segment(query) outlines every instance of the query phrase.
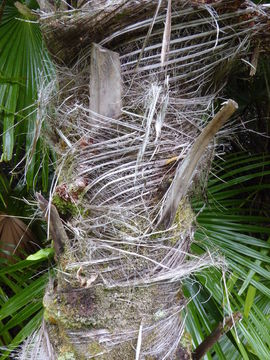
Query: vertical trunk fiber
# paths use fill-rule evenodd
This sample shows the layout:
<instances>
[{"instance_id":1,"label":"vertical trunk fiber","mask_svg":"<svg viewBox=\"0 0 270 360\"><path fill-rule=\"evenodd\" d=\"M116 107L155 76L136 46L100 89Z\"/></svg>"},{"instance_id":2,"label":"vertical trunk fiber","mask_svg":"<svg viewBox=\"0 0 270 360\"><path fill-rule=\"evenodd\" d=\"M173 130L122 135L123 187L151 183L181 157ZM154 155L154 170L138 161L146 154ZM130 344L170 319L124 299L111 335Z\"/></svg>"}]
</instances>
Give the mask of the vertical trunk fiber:
<instances>
[{"instance_id":1,"label":"vertical trunk fiber","mask_svg":"<svg viewBox=\"0 0 270 360\"><path fill-rule=\"evenodd\" d=\"M97 357L101 359L131 359L135 358L152 359L166 358L177 359L180 352L183 359L191 357L189 352L181 346L180 341L183 334L183 324L180 311L186 306L178 281L171 281L188 273L191 263L184 265L184 253L188 251L193 215L188 203L183 199L186 194L179 191L181 198L168 196L165 208L173 212L172 223L178 210L176 226L167 226L170 236L164 239L161 231L155 228L151 222L143 220L128 207L124 208L120 201L112 203L103 209L94 209L102 214L91 223L95 230L90 227L86 230L91 238L98 229L97 239L92 239L91 260L74 265L77 270L74 284L59 272L57 289L47 293L44 301L50 341L58 358L70 356L80 359L88 359ZM98 118L98 122L108 121L108 129L110 119L116 119L121 115L122 89L119 55L94 44L91 51L90 92L90 114ZM233 101L229 101L201 134L191 149L186 161L182 165L190 178L185 180L187 189L191 181L196 165L221 125L229 118L237 107ZM55 221L58 217L53 206L50 211L54 217L51 221L51 233L57 249L68 241L66 235L59 236L61 225L55 225ZM142 239L138 237L129 242L125 239L133 232L132 226L139 228ZM132 176L135 189L138 182L139 167L138 158ZM104 215L109 223L98 224ZM110 240L105 237L114 232L117 236ZM179 182L179 171L176 171L175 182ZM144 205L153 201L145 196ZM203 261L196 263L198 267L207 264ZM163 245L157 248L157 242L163 240ZM121 189L122 184L121 180L116 182ZM66 270L65 260L60 262ZM39 206L44 209L42 198ZM102 176L107 177L109 173L105 171ZM110 184L110 178L102 188ZM106 245L98 242L103 238ZM116 216L123 218L120 223ZM88 183L88 179L84 178L84 184ZM70 278L75 277L71 270ZM118 190L114 198L119 196ZM152 116L150 109L148 116ZM82 165L81 172L85 170ZM130 217L134 218L130 223Z\"/></svg>"},{"instance_id":2,"label":"vertical trunk fiber","mask_svg":"<svg viewBox=\"0 0 270 360\"><path fill-rule=\"evenodd\" d=\"M186 303L181 294L179 284L169 285L162 282L162 270L169 268L161 263L167 251L153 248L154 235L148 231L149 243L153 247L142 246L138 243L134 251L134 245L126 243L123 238L124 245L119 244L116 249L111 246L104 247L108 253L94 262L88 261L85 267L82 263L77 270L74 284L65 283L64 277L59 272L57 289L47 293L44 302L46 311L45 315L50 341L53 347L56 358L67 358L72 356L77 359L84 359L97 358L110 360L115 359L133 359L143 353L143 359L154 359L166 355L174 359L178 350L188 359L190 354L180 345L180 340L183 333L183 326L180 313ZM120 63L118 54L93 44L91 54L90 87L90 114L94 114L101 121L109 122L112 118L117 119L121 113L122 94L121 93L122 83L120 71ZM117 213L123 218L121 230L116 228L117 220L112 218L115 214L114 205L102 210L103 216L111 217L111 223L105 231L119 231L119 236L124 233L128 236L129 217L122 214L122 209ZM182 234L189 232L193 218L192 213L187 205L183 205L182 210L186 212L187 220L182 230ZM56 239L54 233L54 220L57 215L51 221L51 233L56 245L62 242L60 238ZM167 241L168 245L178 242L178 235L176 231L172 240ZM161 277L161 284L155 277L158 272ZM149 268L149 262L154 266ZM54 206L50 213L54 213ZM65 266L62 258L61 264Z\"/></svg>"},{"instance_id":3,"label":"vertical trunk fiber","mask_svg":"<svg viewBox=\"0 0 270 360\"><path fill-rule=\"evenodd\" d=\"M118 2L104 1L105 9L97 8L97 1L93 2L93 11L83 11L68 17L47 19L43 20L52 31L47 33L47 39L55 35L55 49L64 59L78 50L81 39L83 43L98 38L101 43L92 46L91 55L84 55L73 68L61 69L61 80L64 85L54 115L56 119L50 123L60 136L55 146L63 160L58 169L59 183L54 192L53 202L60 211L72 214L67 223L68 237L65 241L63 253L60 257L55 281L49 286L44 299L45 319L42 342L35 340L40 346L41 359L115 359L119 360L190 359L190 344L184 343L184 320L182 311L187 303L181 290L181 280L193 273L211 265L219 265L223 262L208 255L198 257L189 253L193 232L194 217L188 198L192 184L209 171L214 143L213 139L222 124L232 115L237 106L231 99L215 117L217 94L221 93L233 62L244 57L260 25L258 15L248 1L213 2L211 6L202 2L169 2L168 11L164 8L163 2L118 0ZM73 48L68 48L66 35L73 31L67 25L75 27L72 37ZM90 71L90 106L89 101L89 67ZM132 20L138 17L138 23L132 24ZM81 34L86 28L91 29L85 34ZM62 27L63 33L55 33Z\"/></svg>"}]
</instances>

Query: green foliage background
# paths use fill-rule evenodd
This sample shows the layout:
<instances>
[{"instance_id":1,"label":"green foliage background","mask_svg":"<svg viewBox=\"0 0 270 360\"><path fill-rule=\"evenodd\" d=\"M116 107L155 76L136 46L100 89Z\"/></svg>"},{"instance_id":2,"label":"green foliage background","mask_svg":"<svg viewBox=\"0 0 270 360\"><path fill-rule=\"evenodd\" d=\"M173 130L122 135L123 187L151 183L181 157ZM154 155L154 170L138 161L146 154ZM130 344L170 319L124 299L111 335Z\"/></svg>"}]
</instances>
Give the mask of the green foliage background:
<instances>
[{"instance_id":1,"label":"green foliage background","mask_svg":"<svg viewBox=\"0 0 270 360\"><path fill-rule=\"evenodd\" d=\"M33 200L33 191L41 189L46 192L49 184L50 152L45 141L39 137L41 130L45 126L40 115L40 106L39 102L42 97L42 92L55 77L54 68L43 41L37 17L27 9L38 9L38 3L33 0L20 3L27 6L26 10L15 5L15 0L0 1L0 148L0 212L14 216L29 218L33 217L35 209L24 202L23 198ZM34 261L24 260L19 261L15 264L7 264L1 258L0 281L0 343L2 355L0 359L9 358L10 351L15 348L41 324L43 313L42 299L49 275L51 252ZM37 238L42 239L46 238L46 233L38 221L34 221L31 226Z\"/></svg>"},{"instance_id":2,"label":"green foliage background","mask_svg":"<svg viewBox=\"0 0 270 360\"><path fill-rule=\"evenodd\" d=\"M0 26L0 131L2 135L0 138L1 162L9 162L10 169L16 168L16 172L23 172L26 166L25 174L28 188L34 187L38 180L38 173L42 173L43 190L47 189L48 181L49 151L44 141L39 138L40 127L44 126L38 115L39 109L38 92L46 87L55 75L53 66L43 41L37 17L21 13L15 5L16 1L9 0L0 2L0 7L4 6ZM32 0L25 4L31 9L36 9L38 5L36 1Z\"/></svg>"},{"instance_id":3,"label":"green foliage background","mask_svg":"<svg viewBox=\"0 0 270 360\"><path fill-rule=\"evenodd\" d=\"M261 62L259 73L254 80L245 81L245 76L237 67L233 73L227 87L228 96L238 101L240 108L238 115L244 119L255 119L250 126L249 130L235 138L232 147L235 154L228 156L224 156L224 160L215 162L207 187L205 199L193 198L193 207L197 214L197 229L192 249L195 254L203 254L210 249L225 259L227 266L223 272L218 269L206 270L185 283L184 290L186 296L192 298L187 311L186 326L195 347L230 313L241 312L243 317L242 321L219 341L207 355L206 359L258 359L265 360L270 358L270 289L270 235L269 222L270 216L268 199L270 170L269 143L266 136L263 142L259 135L253 135L255 131L269 133L270 97L269 88L270 72L267 58ZM43 139L39 138L41 128L45 126L39 114L40 89L44 89L55 76L54 68L44 44L36 16L26 11L22 13L12 0L0 0L0 134L1 162L0 183L0 210L15 215L29 215L29 211L15 198L32 196L30 190L47 190L49 182L50 151ZM50 252L34 260L23 260L0 269L0 347L9 346L0 359L8 358L11 351L39 326L42 320L42 297L49 275L52 255ZM20 2L30 9L36 9L38 5L35 1ZM15 173L10 177L10 172L16 165ZM25 174L26 186L20 180Z\"/></svg>"}]
</instances>

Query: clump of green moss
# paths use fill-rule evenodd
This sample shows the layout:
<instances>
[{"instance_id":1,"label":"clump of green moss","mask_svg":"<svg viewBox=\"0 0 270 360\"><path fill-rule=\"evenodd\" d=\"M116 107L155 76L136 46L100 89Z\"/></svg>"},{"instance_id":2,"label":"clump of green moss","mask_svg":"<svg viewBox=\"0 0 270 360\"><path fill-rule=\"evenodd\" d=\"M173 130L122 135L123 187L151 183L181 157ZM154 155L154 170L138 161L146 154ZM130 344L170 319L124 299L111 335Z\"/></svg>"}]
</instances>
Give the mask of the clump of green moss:
<instances>
[{"instance_id":1,"label":"clump of green moss","mask_svg":"<svg viewBox=\"0 0 270 360\"><path fill-rule=\"evenodd\" d=\"M69 200L68 201L63 199L57 194L55 194L53 198L53 203L56 207L60 214L61 213L63 215L68 215L74 217L80 214L81 214L81 207L79 206L75 203Z\"/></svg>"},{"instance_id":2,"label":"clump of green moss","mask_svg":"<svg viewBox=\"0 0 270 360\"><path fill-rule=\"evenodd\" d=\"M53 198L53 203L56 207L59 213L64 216L68 216L75 217L79 215L80 216L85 217L89 216L89 210L85 210L83 206L82 207L81 202L79 199L78 202L73 202L70 200L65 200L62 198L57 194L55 194Z\"/></svg>"}]
</instances>

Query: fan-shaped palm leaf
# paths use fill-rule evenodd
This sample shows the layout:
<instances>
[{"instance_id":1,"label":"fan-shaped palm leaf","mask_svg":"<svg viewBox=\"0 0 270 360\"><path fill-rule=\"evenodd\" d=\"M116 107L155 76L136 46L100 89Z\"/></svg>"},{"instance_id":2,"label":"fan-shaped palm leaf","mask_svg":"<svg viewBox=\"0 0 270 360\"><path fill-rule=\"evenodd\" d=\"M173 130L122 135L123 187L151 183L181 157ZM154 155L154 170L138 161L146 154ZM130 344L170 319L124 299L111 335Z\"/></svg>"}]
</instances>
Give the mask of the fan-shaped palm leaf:
<instances>
[{"instance_id":1,"label":"fan-shaped palm leaf","mask_svg":"<svg viewBox=\"0 0 270 360\"><path fill-rule=\"evenodd\" d=\"M225 258L227 265L227 275L216 269L206 270L197 276L193 283L186 283L186 294L194 298L189 307L189 315L187 319L187 327L191 334L196 347L217 325L230 312L242 311L243 319L232 331L222 338L220 342L213 347L212 352L207 355L207 359L265 359L270 358L270 326L267 318L269 314L269 304L270 292L269 251L270 247L269 208L263 208L258 200L262 191L269 189L269 184L266 180L270 173L270 157L263 155L250 156L244 153L226 157L224 162L218 161L209 180L207 192L208 201L203 209L203 201L194 200L193 205L196 211L202 210L197 217L198 229L195 235L196 241L193 245L193 251L197 253L215 249L217 253Z\"/></svg>"},{"instance_id":2,"label":"fan-shaped palm leaf","mask_svg":"<svg viewBox=\"0 0 270 360\"><path fill-rule=\"evenodd\" d=\"M3 351L0 359L4 359L9 358L11 352L25 339L38 328L41 323L43 315L43 309L42 300L44 292L49 276L49 272L46 268L47 266L47 257L40 258L34 261L27 260L23 260L13 265L6 266L0 270L0 345ZM36 274L43 269L44 273L40 276ZM53 255L50 252L49 256Z\"/></svg>"},{"instance_id":3,"label":"fan-shaped palm leaf","mask_svg":"<svg viewBox=\"0 0 270 360\"><path fill-rule=\"evenodd\" d=\"M12 0L8 0L5 4L0 0L0 4L5 5L0 23L0 121L2 124L2 161L10 161L14 156L17 162L25 157L27 168L27 182L30 187L35 181L35 175L40 169L40 163L47 162L48 151L43 149L45 145L39 138L39 131L43 120L38 117L37 106L38 90L41 86L49 82L54 75L53 66L43 42L40 30L39 25L29 10L25 11L26 6ZM33 8L37 8L37 3L34 1L28 4ZM47 173L43 171L43 177ZM47 183L44 178L43 184ZM41 157L40 161L37 160Z\"/></svg>"}]
</instances>

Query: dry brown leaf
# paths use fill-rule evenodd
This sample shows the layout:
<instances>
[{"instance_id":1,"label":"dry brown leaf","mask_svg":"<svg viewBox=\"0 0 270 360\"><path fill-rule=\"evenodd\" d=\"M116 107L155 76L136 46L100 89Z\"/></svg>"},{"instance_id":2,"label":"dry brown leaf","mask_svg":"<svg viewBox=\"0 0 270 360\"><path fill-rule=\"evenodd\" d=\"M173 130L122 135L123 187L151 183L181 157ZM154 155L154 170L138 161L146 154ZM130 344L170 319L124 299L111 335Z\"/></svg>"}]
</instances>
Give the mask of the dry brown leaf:
<instances>
[{"instance_id":1,"label":"dry brown leaf","mask_svg":"<svg viewBox=\"0 0 270 360\"><path fill-rule=\"evenodd\" d=\"M14 255L21 259L25 258L26 253L28 255L38 250L39 249L38 242L36 238L32 232L25 223L21 220L15 217L9 216L3 213L0 213L0 258L10 260L8 261L14 262L15 260L13 256Z\"/></svg>"}]
</instances>

